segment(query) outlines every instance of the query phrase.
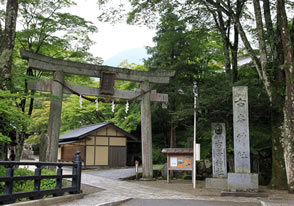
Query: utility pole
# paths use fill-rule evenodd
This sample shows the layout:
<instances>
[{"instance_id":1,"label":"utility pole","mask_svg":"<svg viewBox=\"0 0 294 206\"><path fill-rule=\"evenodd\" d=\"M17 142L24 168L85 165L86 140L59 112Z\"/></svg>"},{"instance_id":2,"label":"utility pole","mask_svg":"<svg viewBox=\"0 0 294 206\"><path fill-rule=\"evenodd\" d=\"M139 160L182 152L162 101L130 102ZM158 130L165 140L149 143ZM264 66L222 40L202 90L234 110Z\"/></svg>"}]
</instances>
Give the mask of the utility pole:
<instances>
[{"instance_id":1,"label":"utility pole","mask_svg":"<svg viewBox=\"0 0 294 206\"><path fill-rule=\"evenodd\" d=\"M193 189L197 188L196 187L196 115L197 115L196 111L198 92L197 82L195 80L193 83L194 102L194 128L193 145Z\"/></svg>"}]
</instances>

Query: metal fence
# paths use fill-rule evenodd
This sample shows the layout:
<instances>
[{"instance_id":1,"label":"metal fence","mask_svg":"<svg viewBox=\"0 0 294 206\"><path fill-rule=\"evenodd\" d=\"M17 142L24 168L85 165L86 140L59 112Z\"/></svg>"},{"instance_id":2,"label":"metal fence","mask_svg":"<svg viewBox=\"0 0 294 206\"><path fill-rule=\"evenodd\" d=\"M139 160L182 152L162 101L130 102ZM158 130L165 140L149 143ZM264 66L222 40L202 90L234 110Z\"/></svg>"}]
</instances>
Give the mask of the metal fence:
<instances>
[{"instance_id":1,"label":"metal fence","mask_svg":"<svg viewBox=\"0 0 294 206\"><path fill-rule=\"evenodd\" d=\"M0 204L14 203L17 199L24 198L28 198L32 200L41 199L45 195L62 196L66 191L72 194L76 194L81 192L80 188L81 186L81 157L79 151L75 153L75 158L73 163L62 163L40 162L28 162L6 161L0 161L0 166L6 166L6 177L0 177L0 182L5 182L4 190L4 194L0 194ZM33 191L13 193L13 181L19 181L22 180L34 180L34 187ZM14 176L14 167L20 165L32 165L36 166L34 176ZM46 179L56 179L56 188L54 189L41 190L40 186L41 180ZM49 167L57 167L57 175L41 175L42 167ZM65 178L72 178L72 183L71 187L62 188L62 180ZM63 166L72 167L72 175L63 175Z\"/></svg>"}]
</instances>

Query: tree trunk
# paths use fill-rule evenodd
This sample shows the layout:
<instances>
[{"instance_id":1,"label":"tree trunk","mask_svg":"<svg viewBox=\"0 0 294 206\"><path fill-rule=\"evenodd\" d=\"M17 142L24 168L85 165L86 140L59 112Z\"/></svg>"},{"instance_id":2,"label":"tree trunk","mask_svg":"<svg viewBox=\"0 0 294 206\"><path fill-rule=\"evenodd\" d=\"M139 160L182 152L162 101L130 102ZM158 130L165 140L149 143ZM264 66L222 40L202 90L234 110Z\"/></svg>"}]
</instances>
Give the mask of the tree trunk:
<instances>
[{"instance_id":1,"label":"tree trunk","mask_svg":"<svg viewBox=\"0 0 294 206\"><path fill-rule=\"evenodd\" d=\"M285 163L289 193L294 193L294 143L293 139L294 135L294 106L293 102L294 98L294 92L293 73L294 65L293 52L292 41L291 43L290 33L288 25L287 16L285 8L285 0L277 0L277 6L278 26L280 27L282 44L283 45L284 61L283 67L285 74L285 93L284 116L283 139L284 155Z\"/></svg>"},{"instance_id":2,"label":"tree trunk","mask_svg":"<svg viewBox=\"0 0 294 206\"><path fill-rule=\"evenodd\" d=\"M232 64L232 81L233 83L237 81L238 81L238 52L239 36L238 30L235 24L234 29L234 43L231 47Z\"/></svg>"},{"instance_id":3,"label":"tree trunk","mask_svg":"<svg viewBox=\"0 0 294 206\"><path fill-rule=\"evenodd\" d=\"M264 0L264 14L266 22L270 42L271 50L273 65L272 86L273 96L271 108L272 137L272 175L271 184L272 188L279 189L287 189L287 181L285 165L283 147L281 142L283 135L283 124L284 118L282 105L284 105L284 96L283 96L285 89L285 81L284 70L280 67L284 62L283 48L282 44L281 39L278 35L280 33L280 29L278 26L275 33L273 30L271 20L265 12L270 12L268 0Z\"/></svg>"},{"instance_id":4,"label":"tree trunk","mask_svg":"<svg viewBox=\"0 0 294 206\"><path fill-rule=\"evenodd\" d=\"M173 123L171 123L170 130L170 148L174 148L176 146L175 141L175 128Z\"/></svg>"},{"instance_id":5,"label":"tree trunk","mask_svg":"<svg viewBox=\"0 0 294 206\"><path fill-rule=\"evenodd\" d=\"M230 80L231 76L231 69L230 52L229 35L230 35L228 31L228 37L227 35L226 28L222 14L223 13L219 10L217 13L218 18L218 22L215 17L215 19L216 23L221 34L223 46L224 62L225 70L227 79Z\"/></svg>"},{"instance_id":6,"label":"tree trunk","mask_svg":"<svg viewBox=\"0 0 294 206\"><path fill-rule=\"evenodd\" d=\"M15 160L17 161L21 160L21 157L23 149L24 142L25 138L25 134L23 133L16 132L16 148L15 155L16 153Z\"/></svg>"},{"instance_id":7,"label":"tree trunk","mask_svg":"<svg viewBox=\"0 0 294 206\"><path fill-rule=\"evenodd\" d=\"M271 116L272 138L272 168L271 187L274 189L287 189L287 182L285 166L284 158L283 153L283 149L281 141L282 134L283 118L283 112L281 108L281 105L283 105L283 100L281 95L273 95L273 102L271 110Z\"/></svg>"},{"instance_id":8,"label":"tree trunk","mask_svg":"<svg viewBox=\"0 0 294 206\"><path fill-rule=\"evenodd\" d=\"M5 25L5 29L2 35L1 34L0 47L0 81L0 89L6 90L10 90L13 88L12 83L12 74L11 70L12 62L12 54L14 46L14 42L16 33L16 25L18 9L18 0L7 0L6 11Z\"/></svg>"},{"instance_id":9,"label":"tree trunk","mask_svg":"<svg viewBox=\"0 0 294 206\"><path fill-rule=\"evenodd\" d=\"M5 143L0 143L0 160L3 161L7 161L7 144Z\"/></svg>"}]
</instances>

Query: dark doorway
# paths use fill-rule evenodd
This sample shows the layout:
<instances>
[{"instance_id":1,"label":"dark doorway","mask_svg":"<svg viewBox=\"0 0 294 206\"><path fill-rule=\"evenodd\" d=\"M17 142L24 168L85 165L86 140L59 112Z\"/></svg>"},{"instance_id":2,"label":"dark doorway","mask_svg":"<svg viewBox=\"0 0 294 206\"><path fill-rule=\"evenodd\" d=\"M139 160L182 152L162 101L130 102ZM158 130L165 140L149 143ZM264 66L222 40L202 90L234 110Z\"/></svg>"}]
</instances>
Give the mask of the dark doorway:
<instances>
[{"instance_id":1,"label":"dark doorway","mask_svg":"<svg viewBox=\"0 0 294 206\"><path fill-rule=\"evenodd\" d=\"M109 166L112 167L122 167L126 166L126 147L122 147L114 146L116 147L112 146L114 147L109 147Z\"/></svg>"}]
</instances>

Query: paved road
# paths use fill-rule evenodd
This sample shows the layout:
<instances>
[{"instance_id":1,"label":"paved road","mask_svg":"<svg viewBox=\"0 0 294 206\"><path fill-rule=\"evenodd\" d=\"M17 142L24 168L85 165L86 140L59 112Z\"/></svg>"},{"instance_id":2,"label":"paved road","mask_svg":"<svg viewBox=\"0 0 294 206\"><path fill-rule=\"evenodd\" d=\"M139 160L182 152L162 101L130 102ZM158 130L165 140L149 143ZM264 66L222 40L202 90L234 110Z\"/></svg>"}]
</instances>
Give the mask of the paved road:
<instances>
[{"instance_id":1,"label":"paved road","mask_svg":"<svg viewBox=\"0 0 294 206\"><path fill-rule=\"evenodd\" d=\"M171 200L163 199L159 199L155 200L151 199L134 199L121 204L119 205L124 206L180 206L178 205L185 206L250 206L261 206L261 203L257 203L249 202L251 203L245 202L247 203L232 202L216 201L196 200L181 200L175 199Z\"/></svg>"},{"instance_id":2,"label":"paved road","mask_svg":"<svg viewBox=\"0 0 294 206\"><path fill-rule=\"evenodd\" d=\"M130 198L139 199L172 199L201 200L233 202L237 203L242 202L247 203L247 205L252 205L261 202L255 198L250 199L246 198L237 197L237 198L226 197L196 196L191 194L153 187L143 185L131 182L117 180L98 176L97 173L94 175L87 172L82 172L82 183L97 187L104 189L103 191L87 195L82 199L60 204L58 205L67 206L96 206L117 201L125 200ZM154 204L151 206L155 206Z\"/></svg>"},{"instance_id":3,"label":"paved road","mask_svg":"<svg viewBox=\"0 0 294 206\"><path fill-rule=\"evenodd\" d=\"M135 168L124 168L120 169L109 169L91 170L87 170L83 172L83 173L92 175L100 177L108 178L111 179L118 180L132 176L135 176L136 174L135 172ZM156 166L158 167L153 167L153 169L158 170L162 168L162 166ZM143 171L142 170L142 168L139 168L139 172Z\"/></svg>"},{"instance_id":4,"label":"paved road","mask_svg":"<svg viewBox=\"0 0 294 206\"><path fill-rule=\"evenodd\" d=\"M93 170L88 170L83 173L88 174L95 176L107 178L111 179L118 180L122 178L125 178L136 175L135 170L135 168L126 168L122 169L111 169ZM141 170L142 169L139 169L139 173Z\"/></svg>"}]
</instances>

